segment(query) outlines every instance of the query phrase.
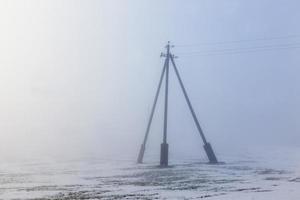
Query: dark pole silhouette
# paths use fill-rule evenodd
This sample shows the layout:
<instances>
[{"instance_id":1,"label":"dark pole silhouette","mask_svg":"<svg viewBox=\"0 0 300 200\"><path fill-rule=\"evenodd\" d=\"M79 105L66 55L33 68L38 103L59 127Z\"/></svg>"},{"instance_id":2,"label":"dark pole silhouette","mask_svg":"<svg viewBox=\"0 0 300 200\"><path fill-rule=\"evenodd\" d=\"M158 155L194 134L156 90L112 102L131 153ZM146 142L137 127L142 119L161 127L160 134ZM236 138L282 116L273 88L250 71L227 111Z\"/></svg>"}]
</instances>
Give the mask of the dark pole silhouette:
<instances>
[{"instance_id":1,"label":"dark pole silhouette","mask_svg":"<svg viewBox=\"0 0 300 200\"><path fill-rule=\"evenodd\" d=\"M146 144L149 133L153 118L155 109L156 107L157 101L159 96L160 90L164 76L166 68L166 61L168 60L165 60L165 62L160 78L158 86L154 100L154 101L151 112L150 116L146 130L145 136L142 144L140 148L139 154L138 156L137 163L142 163L143 161L143 160L145 149Z\"/></svg>"},{"instance_id":2,"label":"dark pole silhouette","mask_svg":"<svg viewBox=\"0 0 300 200\"><path fill-rule=\"evenodd\" d=\"M216 163L218 162L214 152L211 145L207 141L200 125L194 110L190 101L183 83L177 68L175 63L174 60L174 55L170 56L172 64L179 82L185 98L191 113L195 123L198 131L204 143L204 148L210 163Z\"/></svg>"},{"instance_id":3,"label":"dark pole silhouette","mask_svg":"<svg viewBox=\"0 0 300 200\"><path fill-rule=\"evenodd\" d=\"M169 66L170 50L170 46L169 41L167 45L166 66L166 75L165 90L165 94L164 113L164 125L163 138L163 142L161 145L160 162L160 166L168 166L168 151L167 134L167 130L168 112L168 93L169 75Z\"/></svg>"},{"instance_id":4,"label":"dark pole silhouette","mask_svg":"<svg viewBox=\"0 0 300 200\"><path fill-rule=\"evenodd\" d=\"M170 59L173 67L186 101L195 123L198 131L203 141L204 145L204 149L210 163L218 163L216 156L214 152L210 143L208 143L203 132L189 98L178 70L174 60L175 56L170 52L170 45L169 41L166 47L167 49L167 54L161 54L162 57L166 57L158 86L155 97L151 112L146 131L144 139L140 149L137 162L142 164L144 155L145 149L146 144L150 129L157 102L164 77L165 76L165 90L164 113L164 121L163 138L163 142L161 145L160 162L160 166L164 167L168 166L168 149L169 147L167 141L167 133L168 111L168 97L169 75L169 64Z\"/></svg>"}]
</instances>

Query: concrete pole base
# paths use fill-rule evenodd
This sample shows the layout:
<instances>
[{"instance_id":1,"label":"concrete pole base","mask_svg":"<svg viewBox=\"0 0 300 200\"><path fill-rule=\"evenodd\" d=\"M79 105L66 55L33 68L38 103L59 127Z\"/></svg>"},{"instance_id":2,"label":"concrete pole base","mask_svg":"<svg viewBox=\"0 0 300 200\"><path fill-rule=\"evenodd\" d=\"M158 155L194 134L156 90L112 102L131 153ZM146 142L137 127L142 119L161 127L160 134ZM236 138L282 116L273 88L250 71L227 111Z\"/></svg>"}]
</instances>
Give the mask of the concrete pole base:
<instances>
[{"instance_id":1,"label":"concrete pole base","mask_svg":"<svg viewBox=\"0 0 300 200\"><path fill-rule=\"evenodd\" d=\"M161 146L160 162L160 166L163 167L169 166L168 165L168 144L166 143L162 143Z\"/></svg>"},{"instance_id":2,"label":"concrete pole base","mask_svg":"<svg viewBox=\"0 0 300 200\"><path fill-rule=\"evenodd\" d=\"M137 163L142 163L143 161L144 154L145 150L145 146L146 145L142 144L140 149L137 161Z\"/></svg>"},{"instance_id":3,"label":"concrete pole base","mask_svg":"<svg viewBox=\"0 0 300 200\"><path fill-rule=\"evenodd\" d=\"M205 151L209 160L209 163L214 164L218 163L217 159L213 150L210 144L211 143L206 143L204 146Z\"/></svg>"}]
</instances>

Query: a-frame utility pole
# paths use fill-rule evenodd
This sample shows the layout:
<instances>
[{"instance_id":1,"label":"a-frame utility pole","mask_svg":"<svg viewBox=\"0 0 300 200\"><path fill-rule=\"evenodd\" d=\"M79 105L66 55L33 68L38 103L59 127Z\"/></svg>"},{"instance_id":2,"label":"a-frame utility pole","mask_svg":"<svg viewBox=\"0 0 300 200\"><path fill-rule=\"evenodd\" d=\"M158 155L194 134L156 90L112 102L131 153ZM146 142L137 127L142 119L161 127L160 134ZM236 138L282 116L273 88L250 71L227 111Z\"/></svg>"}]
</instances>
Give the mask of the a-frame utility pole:
<instances>
[{"instance_id":1,"label":"a-frame utility pole","mask_svg":"<svg viewBox=\"0 0 300 200\"><path fill-rule=\"evenodd\" d=\"M165 60L163 68L156 93L149 120L148 123L144 139L140 149L137 162L142 164L144 155L145 149L146 144L150 129L153 117L157 102L161 87L164 78L165 76L165 91L164 114L164 123L163 138L163 142L161 145L160 166L164 167L168 165L168 147L167 138L168 104L168 97L169 75L169 66L170 60L173 67L186 101L195 123L198 131L201 137L204 144L204 149L208 158L209 162L214 164L218 162L214 152L210 143L208 143L202 130L196 115L189 98L178 70L174 60L175 56L169 51L171 46L169 42L166 47L167 51L166 54L161 54L162 57L165 57Z\"/></svg>"}]
</instances>

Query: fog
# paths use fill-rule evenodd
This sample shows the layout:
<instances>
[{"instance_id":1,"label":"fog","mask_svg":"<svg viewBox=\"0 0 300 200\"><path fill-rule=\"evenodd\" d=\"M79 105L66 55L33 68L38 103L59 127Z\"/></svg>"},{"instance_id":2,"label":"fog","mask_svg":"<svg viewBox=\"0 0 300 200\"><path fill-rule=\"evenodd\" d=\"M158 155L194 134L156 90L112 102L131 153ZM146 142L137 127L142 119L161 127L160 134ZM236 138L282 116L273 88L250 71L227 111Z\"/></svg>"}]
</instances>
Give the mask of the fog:
<instances>
[{"instance_id":1,"label":"fog","mask_svg":"<svg viewBox=\"0 0 300 200\"><path fill-rule=\"evenodd\" d=\"M0 155L4 159L38 156L66 157L89 156L113 156L118 159L136 156L144 135L164 59L159 57L168 40L176 46L171 51L180 57L175 60L190 98L205 134L215 149L217 155L229 154L240 149L249 149L266 146L299 146L300 136L299 116L300 110L299 48L274 48L270 50L241 53L204 55L184 55L193 52L208 52L215 49L244 48L268 45L296 44L300 42L299 11L300 2L295 0L285 1L258 0L248 1L232 0L228 1L206 0L172 1L151 0L71 0L25 1L1 0L0 6ZM183 156L203 154L202 141L198 134L179 86L171 69L170 74L169 142L171 154ZM163 132L163 95L161 95L146 149L158 154ZM194 47L183 47L187 44L204 44ZM231 43L226 46L227 41L241 41Z\"/></svg>"}]
</instances>

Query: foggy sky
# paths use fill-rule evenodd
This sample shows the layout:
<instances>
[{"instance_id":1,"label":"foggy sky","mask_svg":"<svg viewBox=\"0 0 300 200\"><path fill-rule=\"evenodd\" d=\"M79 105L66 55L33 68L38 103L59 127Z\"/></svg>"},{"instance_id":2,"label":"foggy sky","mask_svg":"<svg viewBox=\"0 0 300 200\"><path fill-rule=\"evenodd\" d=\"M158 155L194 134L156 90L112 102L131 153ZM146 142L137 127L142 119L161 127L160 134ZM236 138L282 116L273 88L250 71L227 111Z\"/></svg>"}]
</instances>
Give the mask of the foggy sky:
<instances>
[{"instance_id":1,"label":"foggy sky","mask_svg":"<svg viewBox=\"0 0 300 200\"><path fill-rule=\"evenodd\" d=\"M1 0L0 8L0 155L7 158L35 154L59 156L94 155L136 155L143 138L163 61L159 56L168 40L175 44L174 53L180 55L176 62L201 125L208 139L219 153L234 151L236 146L252 148L258 145L299 146L300 137L299 116L300 110L299 49L280 49L239 54L184 56L184 53L226 48L234 48L264 45L299 43L300 37L293 37L280 40L254 41L247 43L237 43L230 46L218 45L204 45L193 48L176 47L176 44L195 44L282 37L300 34L299 19L299 1L267 0L244 1L236 0L225 1L209 0L170 1L152 0L71 0L25 1ZM169 142L171 152L188 155L193 151L202 151L202 144L172 70L170 74ZM160 96L159 106L151 129L148 148L157 152L162 139L162 96Z\"/></svg>"}]
</instances>

